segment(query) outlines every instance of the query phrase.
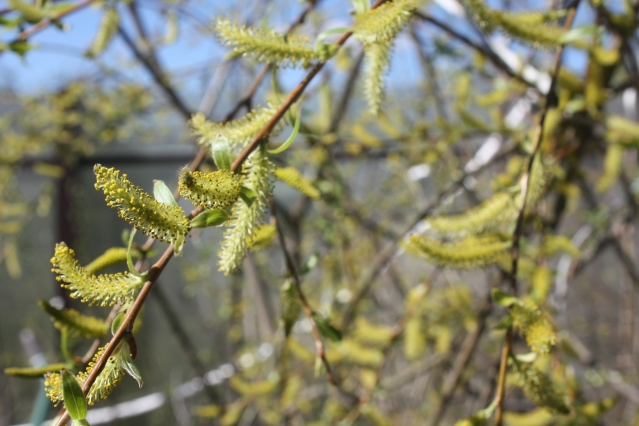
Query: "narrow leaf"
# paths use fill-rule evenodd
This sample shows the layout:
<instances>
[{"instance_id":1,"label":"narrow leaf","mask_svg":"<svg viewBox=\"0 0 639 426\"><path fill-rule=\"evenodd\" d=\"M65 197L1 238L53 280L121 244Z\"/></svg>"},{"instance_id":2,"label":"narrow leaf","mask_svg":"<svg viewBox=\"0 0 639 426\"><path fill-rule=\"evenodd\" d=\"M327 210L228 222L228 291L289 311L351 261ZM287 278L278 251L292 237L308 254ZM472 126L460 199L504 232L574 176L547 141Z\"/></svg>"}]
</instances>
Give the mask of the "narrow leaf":
<instances>
[{"instance_id":1,"label":"narrow leaf","mask_svg":"<svg viewBox=\"0 0 639 426\"><path fill-rule=\"evenodd\" d=\"M73 374L62 368L61 372L64 404L70 416L73 420L81 420L85 418L87 413L87 405L84 394L80 385L77 381Z\"/></svg>"},{"instance_id":2,"label":"narrow leaf","mask_svg":"<svg viewBox=\"0 0 639 426\"><path fill-rule=\"evenodd\" d=\"M212 144L212 148L213 158L215 163L219 170L231 171L231 161L230 146L227 138L223 134L219 134L215 140Z\"/></svg>"},{"instance_id":3,"label":"narrow leaf","mask_svg":"<svg viewBox=\"0 0 639 426\"><path fill-rule=\"evenodd\" d=\"M160 202L169 206L178 207L178 205L171 191L165 183L161 180L154 180L154 185L153 194L155 199Z\"/></svg>"},{"instance_id":4,"label":"narrow leaf","mask_svg":"<svg viewBox=\"0 0 639 426\"><path fill-rule=\"evenodd\" d=\"M279 147L272 150L268 150L268 154L278 154L285 151L294 141L299 131L301 120L301 109L296 117L293 131L287 140Z\"/></svg>"},{"instance_id":5,"label":"narrow leaf","mask_svg":"<svg viewBox=\"0 0 639 426\"><path fill-rule=\"evenodd\" d=\"M221 225L225 223L229 220L229 215L223 210L219 210L216 209L212 210L208 210L200 214L190 221L193 228L203 228L211 226L217 226Z\"/></svg>"},{"instance_id":6,"label":"narrow leaf","mask_svg":"<svg viewBox=\"0 0 639 426\"><path fill-rule=\"evenodd\" d=\"M119 313L113 320L111 324L111 331L114 336L122 324L122 323L125 318L125 314L123 313Z\"/></svg>"},{"instance_id":7,"label":"narrow leaf","mask_svg":"<svg viewBox=\"0 0 639 426\"><path fill-rule=\"evenodd\" d=\"M143 380L139 371L137 367L132 360L130 347L128 342L122 342L121 355L121 368L137 381L140 389L143 385Z\"/></svg>"},{"instance_id":8,"label":"narrow leaf","mask_svg":"<svg viewBox=\"0 0 639 426\"><path fill-rule=\"evenodd\" d=\"M494 301L498 304L502 306L507 307L511 306L511 305L520 303L519 299L501 290L497 289L492 289L492 297Z\"/></svg>"},{"instance_id":9,"label":"narrow leaf","mask_svg":"<svg viewBox=\"0 0 639 426\"><path fill-rule=\"evenodd\" d=\"M240 193L240 198L246 203L248 207L252 207L251 206L257 197L257 196L256 192L249 188L242 185Z\"/></svg>"},{"instance_id":10,"label":"narrow leaf","mask_svg":"<svg viewBox=\"0 0 639 426\"><path fill-rule=\"evenodd\" d=\"M338 342L342 340L342 334L339 330L332 326L328 320L314 313L313 318L321 335L334 342Z\"/></svg>"}]
</instances>

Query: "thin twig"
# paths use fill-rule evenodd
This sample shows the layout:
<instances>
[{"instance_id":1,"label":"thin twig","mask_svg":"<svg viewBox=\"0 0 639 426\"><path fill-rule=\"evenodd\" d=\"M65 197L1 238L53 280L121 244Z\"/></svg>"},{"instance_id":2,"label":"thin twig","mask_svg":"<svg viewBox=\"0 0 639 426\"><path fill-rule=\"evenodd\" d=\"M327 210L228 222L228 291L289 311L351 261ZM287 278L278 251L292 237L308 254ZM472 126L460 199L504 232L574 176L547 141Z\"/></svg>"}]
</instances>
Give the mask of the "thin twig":
<instances>
[{"instance_id":1,"label":"thin twig","mask_svg":"<svg viewBox=\"0 0 639 426\"><path fill-rule=\"evenodd\" d=\"M84 0L64 10L53 17L49 18L45 18L29 28L21 32L16 38L13 42L22 41L26 40L37 33L49 27L53 22L80 10L87 6L96 1L97 0ZM10 10L5 10L6 13ZM1 55L3 51L0 51Z\"/></svg>"},{"instance_id":2,"label":"thin twig","mask_svg":"<svg viewBox=\"0 0 639 426\"><path fill-rule=\"evenodd\" d=\"M337 378L331 366L326 357L326 353L324 345L315 320L315 313L301 287L301 280L293 258L287 248L285 239L282 228L278 223L276 218L276 229L278 236L279 244L285 259L285 263L289 274L293 279L297 293L308 321L311 327L311 333L315 343L316 353L318 359L320 359L325 368L328 381L339 390L350 397L350 393L346 392ZM273 204L271 204L272 214L275 218L277 213Z\"/></svg>"},{"instance_id":3,"label":"thin twig","mask_svg":"<svg viewBox=\"0 0 639 426\"><path fill-rule=\"evenodd\" d=\"M388 361L389 353L392 347L404 331L407 323L413 316L426 296L430 287L429 282L426 281L422 284L424 288L419 297L413 300L400 319L392 329L389 340L382 349L382 362L379 363L375 372L375 379L374 383L359 399L358 403L347 415L342 423L344 425L350 425L357 420L363 409L369 402L374 392L378 387L383 369Z\"/></svg>"},{"instance_id":4,"label":"thin twig","mask_svg":"<svg viewBox=\"0 0 639 426\"><path fill-rule=\"evenodd\" d=\"M440 120L444 123L448 121L448 116L446 110L446 104L442 95L437 78L434 66L424 51L424 44L418 35L414 25L410 27L411 36L415 42L417 49L416 49L421 62L428 79L430 89L435 99L435 107Z\"/></svg>"},{"instance_id":5,"label":"thin twig","mask_svg":"<svg viewBox=\"0 0 639 426\"><path fill-rule=\"evenodd\" d=\"M467 37L445 23L432 16L416 11L415 16L426 22L431 23L478 52L487 58L499 69L503 71L510 76L532 88L537 90L537 86L534 83L527 80L521 75L517 73L508 66L500 56L487 46L485 47Z\"/></svg>"},{"instance_id":6,"label":"thin twig","mask_svg":"<svg viewBox=\"0 0 639 426\"><path fill-rule=\"evenodd\" d=\"M253 138L233 162L233 170L238 170L248 157L270 133L288 110L299 98L316 75L323 69L325 62L320 62L313 66L306 76L289 94L285 100L272 117L266 124ZM342 46L351 36L353 32L345 32L335 41L334 45L338 48ZM384 0L378 0L371 6L372 10L378 7L386 1Z\"/></svg>"},{"instance_id":7,"label":"thin twig","mask_svg":"<svg viewBox=\"0 0 639 426\"><path fill-rule=\"evenodd\" d=\"M453 366L446 376L443 383L439 401L431 414L427 424L429 426L438 426L445 411L452 399L453 394L461 377L477 346L478 341L485 329L486 321L491 310L491 301L487 299L477 315L477 323L475 329L469 332L462 343L453 363Z\"/></svg>"},{"instance_id":8,"label":"thin twig","mask_svg":"<svg viewBox=\"0 0 639 426\"><path fill-rule=\"evenodd\" d=\"M147 69L151 74L156 83L160 86L176 109L178 110L185 120L190 120L192 113L174 90L168 81L168 78L155 61L153 60L151 55L144 54L137 46L130 36L120 24L118 27L118 31L122 39L140 62L145 65Z\"/></svg>"},{"instance_id":9,"label":"thin twig","mask_svg":"<svg viewBox=\"0 0 639 426\"><path fill-rule=\"evenodd\" d=\"M548 111L557 105L557 97L555 89L564 51L564 45L560 45L556 53L553 68L551 72L551 83L545 101L535 136L531 152L527 160L525 171L521 179L521 192L519 198L518 214L515 229L512 236L512 259L509 280L510 291L513 295L517 296L517 279L520 243L524 224L527 197L530 187L530 178L535 158L539 150L543 138L545 121ZM502 422L507 364L511 348L513 332L511 325L506 332L505 341L502 353L495 399L496 407L496 426L501 426ZM578 5L580 0L576 0L570 8L563 28L567 30L572 26Z\"/></svg>"}]
</instances>

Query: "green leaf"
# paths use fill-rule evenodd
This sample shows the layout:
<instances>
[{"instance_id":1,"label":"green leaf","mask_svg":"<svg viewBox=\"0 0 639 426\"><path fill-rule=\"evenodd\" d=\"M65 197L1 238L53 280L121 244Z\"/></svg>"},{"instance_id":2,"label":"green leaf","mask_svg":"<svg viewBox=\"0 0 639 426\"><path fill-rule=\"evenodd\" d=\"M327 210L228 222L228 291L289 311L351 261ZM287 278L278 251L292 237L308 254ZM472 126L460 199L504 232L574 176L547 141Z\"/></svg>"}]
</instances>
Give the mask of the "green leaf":
<instances>
[{"instance_id":1,"label":"green leaf","mask_svg":"<svg viewBox=\"0 0 639 426\"><path fill-rule=\"evenodd\" d=\"M155 199L160 202L169 206L178 207L178 205L171 191L165 183L161 180L154 180L154 185L153 194Z\"/></svg>"},{"instance_id":2,"label":"green leaf","mask_svg":"<svg viewBox=\"0 0 639 426\"><path fill-rule=\"evenodd\" d=\"M212 209L214 210L208 210L200 214L191 220L191 228L203 228L211 226L217 226L221 225L225 223L229 220L229 216L226 211L222 210Z\"/></svg>"},{"instance_id":3,"label":"green leaf","mask_svg":"<svg viewBox=\"0 0 639 426\"><path fill-rule=\"evenodd\" d=\"M84 394L80 385L77 381L73 374L62 368L61 373L64 404L70 416L73 420L81 420L85 418L87 413L87 405Z\"/></svg>"},{"instance_id":4,"label":"green leaf","mask_svg":"<svg viewBox=\"0 0 639 426\"><path fill-rule=\"evenodd\" d=\"M113 336L116 333L125 318L125 314L123 313L119 313L114 319L111 324L111 329Z\"/></svg>"},{"instance_id":5,"label":"green leaf","mask_svg":"<svg viewBox=\"0 0 639 426\"><path fill-rule=\"evenodd\" d=\"M293 131L287 140L279 147L272 150L267 150L269 154L278 154L285 151L293 142L297 135L299 131L301 120L301 109L296 117Z\"/></svg>"},{"instance_id":6,"label":"green leaf","mask_svg":"<svg viewBox=\"0 0 639 426\"><path fill-rule=\"evenodd\" d=\"M513 318L509 315L508 315L497 323L494 327L495 330L505 330L509 328L513 323L514 322Z\"/></svg>"},{"instance_id":7,"label":"green leaf","mask_svg":"<svg viewBox=\"0 0 639 426\"><path fill-rule=\"evenodd\" d=\"M8 0L14 10L19 11L26 22L33 24L38 22L45 18L47 14L45 10L33 4L18 0Z\"/></svg>"},{"instance_id":8,"label":"green leaf","mask_svg":"<svg viewBox=\"0 0 639 426\"><path fill-rule=\"evenodd\" d=\"M241 190L239 195L249 208L251 206L255 200L256 200L257 196L256 192L249 188L242 185Z\"/></svg>"},{"instance_id":9,"label":"green leaf","mask_svg":"<svg viewBox=\"0 0 639 426\"><path fill-rule=\"evenodd\" d=\"M492 289L492 297L494 301L498 304L502 306L507 307L511 306L511 305L520 303L519 299L501 290L497 289Z\"/></svg>"},{"instance_id":10,"label":"green leaf","mask_svg":"<svg viewBox=\"0 0 639 426\"><path fill-rule=\"evenodd\" d=\"M55 364L48 365L41 367L28 367L24 368L18 367L13 367L7 368L3 371L6 375L23 378L41 378L47 373L57 372L64 368L69 368L73 367L72 365L63 363L57 363Z\"/></svg>"},{"instance_id":11,"label":"green leaf","mask_svg":"<svg viewBox=\"0 0 639 426\"><path fill-rule=\"evenodd\" d=\"M355 14L358 15L364 14L370 10L370 5L369 0L352 0L352 3L355 10Z\"/></svg>"},{"instance_id":12,"label":"green leaf","mask_svg":"<svg viewBox=\"0 0 639 426\"><path fill-rule=\"evenodd\" d=\"M332 326L328 320L314 313L313 318L321 335L330 340L334 342L338 342L342 340L342 334L339 330Z\"/></svg>"},{"instance_id":13,"label":"green leaf","mask_svg":"<svg viewBox=\"0 0 639 426\"><path fill-rule=\"evenodd\" d=\"M331 35L344 33L347 32L352 32L352 28L346 27L341 27L337 28L334 28L326 30L319 34L316 39L315 44L315 50L321 50L322 48L323 41Z\"/></svg>"},{"instance_id":14,"label":"green leaf","mask_svg":"<svg viewBox=\"0 0 639 426\"><path fill-rule=\"evenodd\" d=\"M143 385L143 380L139 371L137 367L134 363L131 356L131 351L128 342L123 341L121 349L121 367L132 377L136 380L141 389Z\"/></svg>"},{"instance_id":15,"label":"green leaf","mask_svg":"<svg viewBox=\"0 0 639 426\"><path fill-rule=\"evenodd\" d=\"M212 152L214 161L219 170L231 171L231 155L230 146L227 138L223 134L219 134L215 140L212 144Z\"/></svg>"},{"instance_id":16,"label":"green leaf","mask_svg":"<svg viewBox=\"0 0 639 426\"><path fill-rule=\"evenodd\" d=\"M79 420L72 420L72 421L71 425L74 426L90 426L90 425L86 419L83 419Z\"/></svg>"},{"instance_id":17,"label":"green leaf","mask_svg":"<svg viewBox=\"0 0 639 426\"><path fill-rule=\"evenodd\" d=\"M136 228L133 228L129 235L129 238L127 250L127 265L131 274L137 277L142 278L146 280L147 274L140 274L136 269L132 259L132 245L134 237L136 232Z\"/></svg>"},{"instance_id":18,"label":"green leaf","mask_svg":"<svg viewBox=\"0 0 639 426\"><path fill-rule=\"evenodd\" d=\"M575 27L563 34L559 39L559 43L566 44L578 40L585 38L587 36L593 35L599 33L601 28L596 25L585 25L583 26Z\"/></svg>"},{"instance_id":19,"label":"green leaf","mask_svg":"<svg viewBox=\"0 0 639 426\"><path fill-rule=\"evenodd\" d=\"M27 52L33 48L33 45L29 44L28 41L20 40L10 43L8 46L10 50L16 53L20 56L23 57Z\"/></svg>"},{"instance_id":20,"label":"green leaf","mask_svg":"<svg viewBox=\"0 0 639 426\"><path fill-rule=\"evenodd\" d=\"M305 275L311 271L317 266L319 258L318 258L317 254L313 253L309 258L305 264L301 267L299 271L299 275L301 276Z\"/></svg>"},{"instance_id":21,"label":"green leaf","mask_svg":"<svg viewBox=\"0 0 639 426\"><path fill-rule=\"evenodd\" d=\"M128 246L129 241L130 237L130 229L128 228L124 228L121 234L121 238L123 243L123 245Z\"/></svg>"}]
</instances>

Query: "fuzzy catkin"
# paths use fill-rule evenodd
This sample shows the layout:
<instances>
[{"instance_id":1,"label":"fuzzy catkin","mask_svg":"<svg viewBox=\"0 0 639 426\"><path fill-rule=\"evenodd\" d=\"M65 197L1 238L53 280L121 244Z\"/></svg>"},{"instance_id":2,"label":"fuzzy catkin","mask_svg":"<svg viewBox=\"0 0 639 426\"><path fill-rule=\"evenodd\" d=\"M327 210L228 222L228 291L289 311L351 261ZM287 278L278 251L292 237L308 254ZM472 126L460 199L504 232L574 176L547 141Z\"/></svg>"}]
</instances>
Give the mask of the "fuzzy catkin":
<instances>
[{"instance_id":1,"label":"fuzzy catkin","mask_svg":"<svg viewBox=\"0 0 639 426\"><path fill-rule=\"evenodd\" d=\"M198 138L198 143L203 146L208 147L216 140L219 134L224 135L228 140L229 145L233 148L240 149L244 148L250 141L268 122L273 117L277 110L274 105L268 104L265 107L259 106L255 109L251 110L247 115L234 121L226 123L213 123L207 120L205 116L201 113L195 114L189 123L194 133ZM278 124L271 132L271 135L275 135L282 128L282 124Z\"/></svg>"},{"instance_id":2,"label":"fuzzy catkin","mask_svg":"<svg viewBox=\"0 0 639 426\"><path fill-rule=\"evenodd\" d=\"M470 237L458 242L441 242L425 236L413 235L409 239L406 245L407 249L415 254L426 258L441 266L457 268L465 268L482 267L496 262L505 252L511 245L510 241L505 241L493 236Z\"/></svg>"},{"instance_id":3,"label":"fuzzy catkin","mask_svg":"<svg viewBox=\"0 0 639 426\"><path fill-rule=\"evenodd\" d=\"M90 305L95 304L101 306L111 306L119 302L129 302L134 300L143 284L144 280L127 272L123 273L96 275L90 274L83 268L75 257L75 252L64 243L60 243L56 245L54 257L50 260L53 266L52 271L59 275L55 278L61 282L61 286L72 291L71 298L79 298L82 302L86 302Z\"/></svg>"},{"instance_id":4,"label":"fuzzy catkin","mask_svg":"<svg viewBox=\"0 0 639 426\"><path fill-rule=\"evenodd\" d=\"M109 45L117 33L118 27L120 20L118 12L115 7L106 7L103 14L99 25L98 30L92 43L86 54L89 57L95 57L102 53Z\"/></svg>"},{"instance_id":5,"label":"fuzzy catkin","mask_svg":"<svg viewBox=\"0 0 639 426\"><path fill-rule=\"evenodd\" d=\"M385 3L380 6L354 18L354 35L361 43L368 44L391 41L401 30L408 22L412 16L413 11L417 8L417 0L396 0L394 1Z\"/></svg>"},{"instance_id":6,"label":"fuzzy catkin","mask_svg":"<svg viewBox=\"0 0 639 426\"><path fill-rule=\"evenodd\" d=\"M234 23L227 19L220 18L213 25L213 29L222 43L232 48L235 54L249 57L259 62L268 63L278 66L294 66L301 65L306 68L316 61L328 59L322 51L315 51L308 38L292 35L280 34L273 30L248 27Z\"/></svg>"},{"instance_id":7,"label":"fuzzy catkin","mask_svg":"<svg viewBox=\"0 0 639 426\"><path fill-rule=\"evenodd\" d=\"M96 176L95 189L103 191L106 196L107 205L118 209L118 215L143 233L153 238L173 244L176 256L180 254L190 229L189 221L181 207L177 206L170 206L159 202L139 187L129 181L126 174L119 176L120 172L112 168L106 168L98 164L94 168Z\"/></svg>"},{"instance_id":8,"label":"fuzzy catkin","mask_svg":"<svg viewBox=\"0 0 639 426\"><path fill-rule=\"evenodd\" d=\"M516 304L510 307L510 314L514 321L514 324L525 337L528 344L533 351L541 355L549 353L551 348L556 342L555 334L551 323L547 316L534 305L524 305Z\"/></svg>"},{"instance_id":9,"label":"fuzzy catkin","mask_svg":"<svg viewBox=\"0 0 639 426\"><path fill-rule=\"evenodd\" d=\"M254 237L257 227L261 224L268 205L268 200L272 194L273 188L273 177L274 165L269 160L263 147L262 147L250 156L246 162L246 166L248 170L248 175L245 179L244 183L247 187L255 192L257 196L250 207L242 200L238 200L234 205L231 217L230 225L225 232L219 255L219 270L226 275L235 271L241 264Z\"/></svg>"},{"instance_id":10,"label":"fuzzy catkin","mask_svg":"<svg viewBox=\"0 0 639 426\"><path fill-rule=\"evenodd\" d=\"M370 112L374 115L378 115L381 110L381 106L384 99L385 74L389 69L392 41L383 41L365 46L364 75L364 94L368 104Z\"/></svg>"},{"instance_id":11,"label":"fuzzy catkin","mask_svg":"<svg viewBox=\"0 0 639 426\"><path fill-rule=\"evenodd\" d=\"M180 171L179 178L179 193L186 199L191 200L193 204L212 209L225 209L233 204L237 199L241 189L242 176L226 170L220 170L208 173L203 173L198 171L190 172L188 168L184 168Z\"/></svg>"},{"instance_id":12,"label":"fuzzy catkin","mask_svg":"<svg viewBox=\"0 0 639 426\"><path fill-rule=\"evenodd\" d=\"M517 210L514 199L513 194L504 191L495 194L477 206L463 213L456 215L434 217L428 220L429 224L439 232L446 234L463 236L485 232L494 232L513 224L517 216Z\"/></svg>"},{"instance_id":13,"label":"fuzzy catkin","mask_svg":"<svg viewBox=\"0 0 639 426\"><path fill-rule=\"evenodd\" d=\"M121 263L125 263L127 260L127 256L128 250L123 247L114 247L109 249L108 249L101 255L90 263L85 266L87 273L94 274L101 270L114 265Z\"/></svg>"},{"instance_id":14,"label":"fuzzy catkin","mask_svg":"<svg viewBox=\"0 0 639 426\"><path fill-rule=\"evenodd\" d=\"M305 178L298 170L293 167L287 167L285 168L277 168L274 173L276 178L296 189L303 194L313 199L320 199L320 192L314 187L312 183Z\"/></svg>"},{"instance_id":15,"label":"fuzzy catkin","mask_svg":"<svg viewBox=\"0 0 639 426\"><path fill-rule=\"evenodd\" d=\"M104 320L94 317L84 315L73 309L57 309L44 300L40 300L38 304L45 312L49 314L54 325L59 331L66 330L69 337L78 338L100 338L105 336L109 330L109 326Z\"/></svg>"},{"instance_id":16,"label":"fuzzy catkin","mask_svg":"<svg viewBox=\"0 0 639 426\"><path fill-rule=\"evenodd\" d=\"M546 408L554 413L566 414L570 411L564 401L563 395L560 394L550 379L546 374L534 367L528 364L517 364L517 371L521 387L528 398L537 406Z\"/></svg>"},{"instance_id":17,"label":"fuzzy catkin","mask_svg":"<svg viewBox=\"0 0 639 426\"><path fill-rule=\"evenodd\" d=\"M104 368L95 380L86 396L86 400L89 405L93 405L97 402L108 397L113 390L122 380L126 373L122 366L122 355L120 349L117 349L115 353L108 359ZM46 396L56 405L63 400L62 385L60 373L51 373L46 376L44 381ZM102 355L108 344L108 343L96 352L91 361L84 372L80 372L76 375L76 379L81 386L84 383L95 366L96 362Z\"/></svg>"}]
</instances>

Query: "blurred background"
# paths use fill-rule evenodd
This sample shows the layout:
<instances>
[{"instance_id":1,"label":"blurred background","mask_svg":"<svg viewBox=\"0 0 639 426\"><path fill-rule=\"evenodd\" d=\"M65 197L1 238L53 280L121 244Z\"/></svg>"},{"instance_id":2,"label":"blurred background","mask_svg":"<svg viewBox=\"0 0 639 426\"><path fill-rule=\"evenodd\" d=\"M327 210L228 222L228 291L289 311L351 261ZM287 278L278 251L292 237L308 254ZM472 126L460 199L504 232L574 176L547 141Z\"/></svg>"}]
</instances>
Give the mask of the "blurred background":
<instances>
[{"instance_id":1,"label":"blurred background","mask_svg":"<svg viewBox=\"0 0 639 426\"><path fill-rule=\"evenodd\" d=\"M307 89L302 100L302 129L292 148L274 160L279 166L294 165L322 192L315 202L277 181L273 200L297 265L309 266L303 284L314 307L338 326L350 315L357 344L333 358L349 389L367 389L367 374L380 364L381 350L359 334L387 332L400 318L411 290L427 282L431 290L418 314L422 321L413 335L401 338L374 396L379 412L368 412L354 424L450 424L487 406L492 399L504 331L498 327L504 308L484 308L491 289L502 275L496 266L457 272L405 254L400 243L406 234L425 231L424 215L466 211L517 177L518 165L513 161L538 115L541 97L549 88L554 49L534 49L501 33L482 33L457 0L423 2L419 16L397 37L387 77L384 115L368 115L361 84L362 45L351 38ZM86 1L49 2L63 17L32 23L22 20L13 1L0 4L0 368L35 366L61 361L58 332L36 302L41 299L103 318L109 309L83 306L56 282L50 262L56 242L65 241L85 265L111 247L122 247L127 226L94 188L93 164L115 167L150 193L156 178L176 189L178 169L192 161L199 149L186 121L198 111L214 122L243 116L252 108L280 99L306 75L307 70L288 68L265 72L262 64L230 56L209 28L220 15L247 25L284 31L296 23L295 33L314 39L325 30L351 26L353 7L349 1L177 0ZM280 288L287 275L279 247L249 253L240 274L225 277L216 270L222 230L213 228L193 233L181 257L171 260L144 308L136 362L145 381L142 390L127 376L108 400L91 408L90 424L219 424L215 407L225 406L239 414L223 424L337 424L350 410L322 374L314 375L314 350L308 322L300 318L293 329L298 351L282 356L283 334L279 320ZM565 161L556 167L580 176L581 182L564 180L541 205L540 217L554 212L560 195L565 205L553 231L570 245L542 260L548 275L547 308L557 329L559 354L547 363L562 363L562 374L554 376L574 401L602 401L591 424L639 425L639 339L636 211L639 189L636 147L623 152L620 172L602 192L594 189L604 170L604 147L594 145L578 157L574 171ZM0 376L0 425L20 425L53 418L57 412L43 394L41 380ZM632 29L617 73L607 81L603 112L637 121L636 29ZM518 390L511 390L506 405L512 425L552 424L552 417L516 417L535 408ZM272 380L273 375L295 377L299 384L287 396L245 391L243 383ZM567 46L563 62L566 71L583 86L589 80L589 53ZM562 1L494 0L489 6L513 11L562 9ZM594 2L581 1L574 26L606 25ZM472 355L447 392L444 383L464 346L477 334ZM573 136L562 133L563 139L596 137L604 130L575 120ZM611 13L630 13L622 0L603 2ZM301 364L284 372L279 366L288 355ZM85 354L92 342L74 341L74 353ZM116 26L106 24L107 9L118 12ZM288 125L272 143L282 143L292 129ZM570 118L581 117L576 96ZM524 278L524 292L535 288L532 279ZM604 33L601 42L610 45L613 35ZM245 97L254 80L258 89ZM167 244L155 243L159 255ZM187 212L192 204L179 200ZM123 271L122 264L106 272Z\"/></svg>"}]
</instances>

